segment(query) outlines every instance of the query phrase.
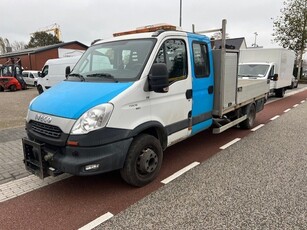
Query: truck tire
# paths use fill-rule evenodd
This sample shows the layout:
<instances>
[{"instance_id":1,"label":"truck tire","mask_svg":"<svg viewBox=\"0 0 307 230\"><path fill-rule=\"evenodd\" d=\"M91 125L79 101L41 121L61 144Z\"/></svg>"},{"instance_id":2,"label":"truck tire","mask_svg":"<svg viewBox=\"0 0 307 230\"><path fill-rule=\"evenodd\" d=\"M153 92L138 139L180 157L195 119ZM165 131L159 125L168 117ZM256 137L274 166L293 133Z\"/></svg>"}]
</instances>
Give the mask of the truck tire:
<instances>
[{"instance_id":1,"label":"truck tire","mask_svg":"<svg viewBox=\"0 0 307 230\"><path fill-rule=\"evenodd\" d=\"M124 165L124 167L120 170L121 176L127 183L137 187L141 187L149 183L154 180L157 176L160 170L162 164L163 156L163 151L159 140L151 135L145 134L141 134L134 139L129 149Z\"/></svg>"},{"instance_id":2,"label":"truck tire","mask_svg":"<svg viewBox=\"0 0 307 230\"><path fill-rule=\"evenodd\" d=\"M276 96L282 98L284 97L285 93L285 88L279 88L281 89L277 89L276 92Z\"/></svg>"},{"instance_id":3,"label":"truck tire","mask_svg":"<svg viewBox=\"0 0 307 230\"><path fill-rule=\"evenodd\" d=\"M254 103L247 105L244 110L243 114L246 115L247 115L247 119L240 123L240 127L243 129L251 129L253 127L256 116L256 107Z\"/></svg>"},{"instance_id":4,"label":"truck tire","mask_svg":"<svg viewBox=\"0 0 307 230\"><path fill-rule=\"evenodd\" d=\"M0 87L0 92L3 92L4 90L4 89L1 85Z\"/></svg>"}]
</instances>

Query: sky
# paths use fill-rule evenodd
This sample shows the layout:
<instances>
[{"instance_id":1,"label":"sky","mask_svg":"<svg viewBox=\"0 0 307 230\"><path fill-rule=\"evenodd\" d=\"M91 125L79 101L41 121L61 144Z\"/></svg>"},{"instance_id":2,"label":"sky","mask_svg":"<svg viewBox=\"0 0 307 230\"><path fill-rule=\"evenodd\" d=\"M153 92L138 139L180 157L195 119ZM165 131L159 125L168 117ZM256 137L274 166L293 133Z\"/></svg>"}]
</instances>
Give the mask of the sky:
<instances>
[{"instance_id":1,"label":"sky","mask_svg":"<svg viewBox=\"0 0 307 230\"><path fill-rule=\"evenodd\" d=\"M0 37L9 39L12 44L15 41L27 43L29 42L31 34L39 30L48 28L55 23L59 24L62 36L61 40L65 42L78 41L89 46L92 41L99 38L106 39L112 37L113 33L122 31L131 30L142 26L160 23L166 23L179 26L180 4L180 0L107 0L18 0L1 0L0 27ZM251 46L255 41L255 32L257 32L256 41L257 45L265 47L279 47L279 45L272 41L273 25L273 20L281 15L280 11L283 7L283 0L259 0L255 1L239 0L182 0L182 29L186 31L192 31L192 23L197 31L212 29L221 27L222 19L227 19L227 25L226 29L230 38L245 37L247 46Z\"/></svg>"}]
</instances>

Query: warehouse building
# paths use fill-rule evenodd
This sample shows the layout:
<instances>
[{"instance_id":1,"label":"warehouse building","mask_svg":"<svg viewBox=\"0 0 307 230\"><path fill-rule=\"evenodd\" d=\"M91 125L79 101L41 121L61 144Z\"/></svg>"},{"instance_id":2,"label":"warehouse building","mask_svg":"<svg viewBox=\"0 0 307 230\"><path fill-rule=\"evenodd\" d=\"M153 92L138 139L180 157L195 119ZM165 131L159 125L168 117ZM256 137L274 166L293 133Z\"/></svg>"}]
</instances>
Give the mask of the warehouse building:
<instances>
[{"instance_id":1,"label":"warehouse building","mask_svg":"<svg viewBox=\"0 0 307 230\"><path fill-rule=\"evenodd\" d=\"M45 63L48 59L59 58L80 55L89 47L77 41L73 41L71 42L61 43L47 46L43 47L39 47L26 49L14 52L7 53L0 55L0 64L2 64L20 61L21 66L26 70L41 70Z\"/></svg>"}]
</instances>

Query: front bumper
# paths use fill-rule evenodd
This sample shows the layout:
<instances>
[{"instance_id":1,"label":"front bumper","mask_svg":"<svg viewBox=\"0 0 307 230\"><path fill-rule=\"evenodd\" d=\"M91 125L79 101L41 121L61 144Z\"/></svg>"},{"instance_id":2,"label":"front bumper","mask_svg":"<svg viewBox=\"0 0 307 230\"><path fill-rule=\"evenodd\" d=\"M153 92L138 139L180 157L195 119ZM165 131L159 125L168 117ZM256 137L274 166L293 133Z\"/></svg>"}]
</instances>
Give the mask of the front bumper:
<instances>
[{"instance_id":1,"label":"front bumper","mask_svg":"<svg viewBox=\"0 0 307 230\"><path fill-rule=\"evenodd\" d=\"M122 168L124 164L125 158L129 147L132 141L132 138L125 139L115 142L98 146L91 147L65 146L60 148L50 149L47 145L33 141L27 138L23 138L22 141L24 153L24 162L27 170L43 179L51 175L54 176L64 173L68 173L74 175L81 175L81 176L98 174ZM97 168L89 170L85 170L85 166L96 164L100 166Z\"/></svg>"}]
</instances>

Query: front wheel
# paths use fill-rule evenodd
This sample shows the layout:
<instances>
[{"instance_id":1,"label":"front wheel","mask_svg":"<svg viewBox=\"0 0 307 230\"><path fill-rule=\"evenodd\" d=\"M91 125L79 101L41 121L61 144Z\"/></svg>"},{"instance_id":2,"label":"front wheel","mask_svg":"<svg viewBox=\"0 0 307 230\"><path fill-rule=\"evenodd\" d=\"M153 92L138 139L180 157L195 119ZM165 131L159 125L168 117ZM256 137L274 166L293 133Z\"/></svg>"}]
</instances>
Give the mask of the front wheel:
<instances>
[{"instance_id":1,"label":"front wheel","mask_svg":"<svg viewBox=\"0 0 307 230\"><path fill-rule=\"evenodd\" d=\"M37 88L39 94L42 94L44 91L41 85L38 85Z\"/></svg>"},{"instance_id":2,"label":"front wheel","mask_svg":"<svg viewBox=\"0 0 307 230\"><path fill-rule=\"evenodd\" d=\"M120 171L122 177L127 183L137 187L141 187L149 183L154 180L157 176L160 170L162 164L163 156L163 151L159 140L153 136L146 134L141 134L135 138L130 147L128 152L124 166Z\"/></svg>"}]
</instances>

